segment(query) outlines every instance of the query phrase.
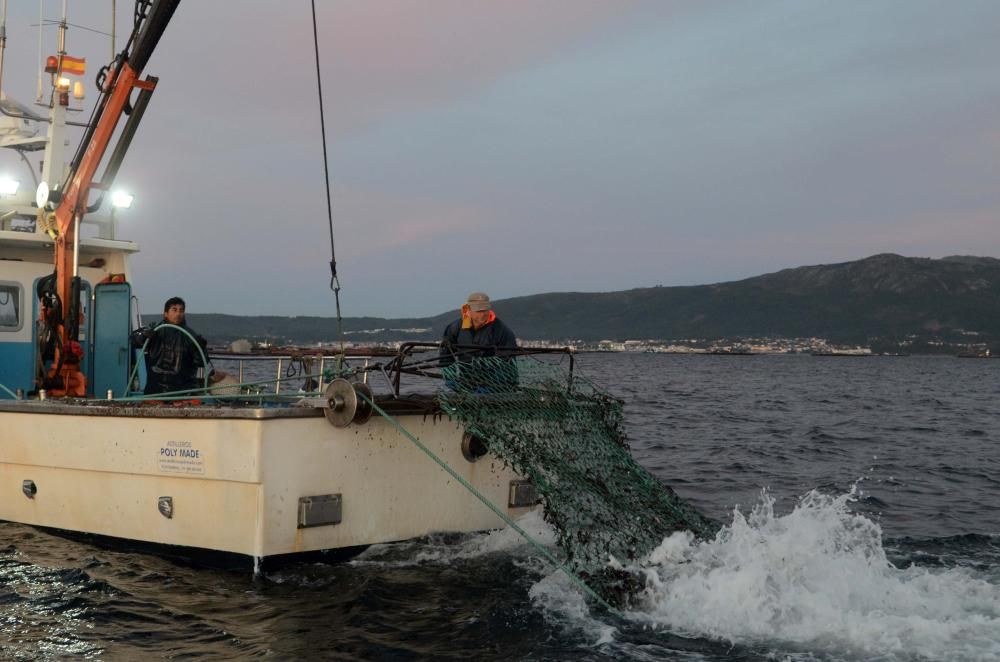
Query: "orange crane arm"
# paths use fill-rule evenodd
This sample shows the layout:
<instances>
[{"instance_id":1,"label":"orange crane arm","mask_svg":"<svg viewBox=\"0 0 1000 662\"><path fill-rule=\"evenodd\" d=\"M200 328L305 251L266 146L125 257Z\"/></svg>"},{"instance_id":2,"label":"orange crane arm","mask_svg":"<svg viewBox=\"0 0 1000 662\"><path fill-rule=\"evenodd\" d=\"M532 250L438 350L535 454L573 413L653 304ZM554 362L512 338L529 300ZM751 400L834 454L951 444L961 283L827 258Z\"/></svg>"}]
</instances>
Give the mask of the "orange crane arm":
<instances>
[{"instance_id":1,"label":"orange crane arm","mask_svg":"<svg viewBox=\"0 0 1000 662\"><path fill-rule=\"evenodd\" d=\"M139 0L136 12L142 14L125 48L113 64L104 80L102 94L91 123L83 137L64 187L52 195L56 230L54 257L55 277L55 292L61 302L63 318L56 321L58 337L56 356L46 380L52 396L67 395L82 397L86 394L86 379L79 370L83 352L78 342L79 326L78 234L80 221L88 211L88 198L92 188L107 190L111 184L157 81L154 77L138 80L180 0ZM101 181L96 184L93 179L119 124L122 114L131 114ZM134 107L129 104L133 88L141 90Z\"/></svg>"},{"instance_id":2,"label":"orange crane arm","mask_svg":"<svg viewBox=\"0 0 1000 662\"><path fill-rule=\"evenodd\" d=\"M121 65L121 69L103 112L93 129L92 137L86 147L79 165L74 171L54 213L58 230L58 236L55 243L56 292L62 302L67 316L71 314L71 290L72 280L75 275L74 252L78 222L85 215L90 189L94 186L93 177L105 153L134 87L152 90L156 82L146 81L137 81L138 73L126 62ZM77 339L63 337L64 341Z\"/></svg>"}]
</instances>

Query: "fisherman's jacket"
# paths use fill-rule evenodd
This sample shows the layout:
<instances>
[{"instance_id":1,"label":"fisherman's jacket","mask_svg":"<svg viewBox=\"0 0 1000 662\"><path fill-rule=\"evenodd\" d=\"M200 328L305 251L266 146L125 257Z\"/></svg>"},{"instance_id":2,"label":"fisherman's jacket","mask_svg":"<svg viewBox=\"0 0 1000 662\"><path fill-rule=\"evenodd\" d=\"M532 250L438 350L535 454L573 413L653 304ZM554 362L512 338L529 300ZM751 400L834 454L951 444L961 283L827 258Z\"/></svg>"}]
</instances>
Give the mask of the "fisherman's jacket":
<instances>
[{"instance_id":1,"label":"fisherman's jacket","mask_svg":"<svg viewBox=\"0 0 1000 662\"><path fill-rule=\"evenodd\" d=\"M441 352L442 356L454 354L460 361L469 358L492 356L504 356L504 349L510 350L518 348L515 334L498 318L491 316L491 321L478 329L474 329L471 325L462 318L455 321L446 328L443 335Z\"/></svg>"},{"instance_id":2,"label":"fisherman's jacket","mask_svg":"<svg viewBox=\"0 0 1000 662\"><path fill-rule=\"evenodd\" d=\"M174 328L158 328L166 323L161 321L148 327L143 327L132 333L132 344L140 348L148 340L145 351L147 381L144 393L149 395L181 390L195 389L201 386L197 377L197 369L203 365L201 353L188 336ZM185 325L186 329L196 340L203 351L207 346L207 341L201 336Z\"/></svg>"}]
</instances>

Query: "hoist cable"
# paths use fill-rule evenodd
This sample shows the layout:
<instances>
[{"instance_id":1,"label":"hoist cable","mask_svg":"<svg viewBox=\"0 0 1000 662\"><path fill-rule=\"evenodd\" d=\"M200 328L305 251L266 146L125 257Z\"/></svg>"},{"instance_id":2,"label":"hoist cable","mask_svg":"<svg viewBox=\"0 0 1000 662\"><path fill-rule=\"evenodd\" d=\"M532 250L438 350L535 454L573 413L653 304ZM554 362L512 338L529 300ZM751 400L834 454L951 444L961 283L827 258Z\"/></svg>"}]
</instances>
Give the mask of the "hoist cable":
<instances>
[{"instance_id":1,"label":"hoist cable","mask_svg":"<svg viewBox=\"0 0 1000 662\"><path fill-rule=\"evenodd\" d=\"M325 118L322 88L315 0L311 0L315 59L320 119L324 169L324 177L328 217L331 251L330 269L331 273L330 287L335 294L337 310L338 334L340 336L342 322L339 297L340 285L337 273L331 199L326 132L325 131Z\"/></svg>"},{"instance_id":2,"label":"hoist cable","mask_svg":"<svg viewBox=\"0 0 1000 662\"><path fill-rule=\"evenodd\" d=\"M340 350L337 359L336 369L339 375L344 363L346 350L344 341L340 300L339 295L341 287L337 273L330 187L327 144L325 128L325 116L323 104L322 82L320 64L315 0L311 0L313 34L318 94L324 169L324 175L331 249L330 269L331 273L330 288L333 292L335 297L337 328Z\"/></svg>"}]
</instances>

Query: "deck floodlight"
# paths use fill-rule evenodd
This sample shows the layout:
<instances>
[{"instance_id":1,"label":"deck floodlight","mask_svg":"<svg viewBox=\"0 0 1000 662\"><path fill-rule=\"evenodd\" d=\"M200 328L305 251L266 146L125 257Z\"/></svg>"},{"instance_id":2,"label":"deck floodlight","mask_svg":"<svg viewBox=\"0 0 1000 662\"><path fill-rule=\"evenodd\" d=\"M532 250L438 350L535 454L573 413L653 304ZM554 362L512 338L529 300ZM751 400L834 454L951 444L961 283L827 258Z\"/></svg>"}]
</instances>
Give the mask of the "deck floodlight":
<instances>
[{"instance_id":1,"label":"deck floodlight","mask_svg":"<svg viewBox=\"0 0 1000 662\"><path fill-rule=\"evenodd\" d=\"M85 98L85 89L83 83L80 81L75 81L73 84L73 97L78 100L81 100Z\"/></svg>"},{"instance_id":2,"label":"deck floodlight","mask_svg":"<svg viewBox=\"0 0 1000 662\"><path fill-rule=\"evenodd\" d=\"M126 209L130 208L134 200L134 195L123 191L116 191L112 193L111 202L113 207Z\"/></svg>"},{"instance_id":3,"label":"deck floodlight","mask_svg":"<svg viewBox=\"0 0 1000 662\"><path fill-rule=\"evenodd\" d=\"M20 182L8 177L2 177L0 180L0 195L11 196L15 195L19 188Z\"/></svg>"}]
</instances>

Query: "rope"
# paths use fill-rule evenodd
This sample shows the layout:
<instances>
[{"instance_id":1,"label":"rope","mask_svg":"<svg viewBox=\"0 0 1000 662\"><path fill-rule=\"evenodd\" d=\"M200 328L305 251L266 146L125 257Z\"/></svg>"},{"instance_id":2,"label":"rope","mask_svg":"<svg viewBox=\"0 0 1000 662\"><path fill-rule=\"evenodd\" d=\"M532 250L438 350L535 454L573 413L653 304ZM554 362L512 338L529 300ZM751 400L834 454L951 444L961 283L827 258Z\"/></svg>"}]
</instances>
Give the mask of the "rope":
<instances>
[{"instance_id":1,"label":"rope","mask_svg":"<svg viewBox=\"0 0 1000 662\"><path fill-rule=\"evenodd\" d=\"M527 541L554 566L563 573L582 590L599 604L613 614L618 615L616 610L564 564L554 557L551 552L537 541L451 467L404 427L393 417L376 404L372 398L359 391L358 395L372 406L374 411L380 415L465 488Z\"/></svg>"},{"instance_id":2,"label":"rope","mask_svg":"<svg viewBox=\"0 0 1000 662\"><path fill-rule=\"evenodd\" d=\"M18 399L18 398L17 394L9 389L9 388L2 384L0 384L0 388L8 394L14 399Z\"/></svg>"}]
</instances>

